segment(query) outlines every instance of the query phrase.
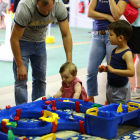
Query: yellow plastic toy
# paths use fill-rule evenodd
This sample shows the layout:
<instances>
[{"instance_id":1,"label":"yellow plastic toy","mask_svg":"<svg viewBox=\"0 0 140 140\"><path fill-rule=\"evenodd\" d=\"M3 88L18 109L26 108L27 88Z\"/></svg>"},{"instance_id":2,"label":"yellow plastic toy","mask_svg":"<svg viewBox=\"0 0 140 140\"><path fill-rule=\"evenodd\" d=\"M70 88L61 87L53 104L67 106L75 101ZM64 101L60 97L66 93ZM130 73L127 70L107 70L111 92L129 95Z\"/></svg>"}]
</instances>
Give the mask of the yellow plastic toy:
<instances>
[{"instance_id":1,"label":"yellow plastic toy","mask_svg":"<svg viewBox=\"0 0 140 140\"><path fill-rule=\"evenodd\" d=\"M12 127L16 127L17 125L17 123L15 122L9 122L9 119L3 119L1 120L7 123L5 124Z\"/></svg>"},{"instance_id":2,"label":"yellow plastic toy","mask_svg":"<svg viewBox=\"0 0 140 140\"><path fill-rule=\"evenodd\" d=\"M9 119L2 119L2 121L6 122L6 125L9 121Z\"/></svg>"},{"instance_id":3,"label":"yellow plastic toy","mask_svg":"<svg viewBox=\"0 0 140 140\"><path fill-rule=\"evenodd\" d=\"M96 107L92 108L91 108L86 111L86 114L97 116L98 116L98 108ZM93 111L94 111L94 112L93 113Z\"/></svg>"},{"instance_id":4,"label":"yellow plastic toy","mask_svg":"<svg viewBox=\"0 0 140 140\"><path fill-rule=\"evenodd\" d=\"M63 102L70 102L70 100L63 100Z\"/></svg>"},{"instance_id":5,"label":"yellow plastic toy","mask_svg":"<svg viewBox=\"0 0 140 140\"><path fill-rule=\"evenodd\" d=\"M50 43L54 43L54 37L49 35L51 34L50 33L51 23L49 24L48 35L45 40L45 43L52 44Z\"/></svg>"},{"instance_id":6,"label":"yellow plastic toy","mask_svg":"<svg viewBox=\"0 0 140 140\"><path fill-rule=\"evenodd\" d=\"M45 40L45 43L49 44L54 43L54 37L52 36L47 36Z\"/></svg>"},{"instance_id":7,"label":"yellow plastic toy","mask_svg":"<svg viewBox=\"0 0 140 140\"><path fill-rule=\"evenodd\" d=\"M52 140L56 140L56 135L53 133L51 133L49 134L42 137L41 136L41 140L49 140L47 139L52 137Z\"/></svg>"},{"instance_id":8,"label":"yellow plastic toy","mask_svg":"<svg viewBox=\"0 0 140 140\"><path fill-rule=\"evenodd\" d=\"M58 115L58 114L50 112L50 111L45 110L44 112L44 116L39 118L40 120L48 122L55 122L56 126L58 123L58 121L56 120L60 119Z\"/></svg>"},{"instance_id":9,"label":"yellow plastic toy","mask_svg":"<svg viewBox=\"0 0 140 140\"><path fill-rule=\"evenodd\" d=\"M119 113L123 111L121 102L117 109L117 113Z\"/></svg>"},{"instance_id":10,"label":"yellow plastic toy","mask_svg":"<svg viewBox=\"0 0 140 140\"><path fill-rule=\"evenodd\" d=\"M133 111L139 109L140 109L140 104L139 103L129 102L127 103L128 111L129 112ZM137 105L138 108L136 108ZM130 107L130 105L131 105L131 106Z\"/></svg>"}]
</instances>

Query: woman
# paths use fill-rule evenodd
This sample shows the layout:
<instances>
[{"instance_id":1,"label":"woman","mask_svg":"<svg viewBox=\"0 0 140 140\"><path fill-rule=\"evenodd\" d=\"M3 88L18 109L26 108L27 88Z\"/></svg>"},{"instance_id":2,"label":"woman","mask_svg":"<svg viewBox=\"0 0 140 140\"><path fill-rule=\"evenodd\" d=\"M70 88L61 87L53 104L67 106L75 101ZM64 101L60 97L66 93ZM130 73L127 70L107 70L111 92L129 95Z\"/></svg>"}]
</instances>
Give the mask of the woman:
<instances>
[{"instance_id":1,"label":"woman","mask_svg":"<svg viewBox=\"0 0 140 140\"><path fill-rule=\"evenodd\" d=\"M134 54L136 54L135 67L135 80L136 86L134 90L134 93L131 94L131 98L140 98L140 0L129 0L130 4L136 8L138 8L139 12L139 14L136 20L136 21L131 24L133 29L133 33L131 37L128 42L128 45L131 49Z\"/></svg>"},{"instance_id":2,"label":"woman","mask_svg":"<svg viewBox=\"0 0 140 140\"><path fill-rule=\"evenodd\" d=\"M106 56L107 62L108 63L110 58L111 50L116 47L115 45L111 45L109 40L108 38L109 34L107 26L108 25L112 22L119 20L120 17L124 12L128 2L128 0L91 0L88 11L88 17L95 19L94 30L93 36L91 42L89 53L88 63L87 70L87 90L88 98L90 102L94 102L94 96L97 96L98 94L97 76L98 72L98 67L102 62L105 56Z\"/></svg>"}]
</instances>

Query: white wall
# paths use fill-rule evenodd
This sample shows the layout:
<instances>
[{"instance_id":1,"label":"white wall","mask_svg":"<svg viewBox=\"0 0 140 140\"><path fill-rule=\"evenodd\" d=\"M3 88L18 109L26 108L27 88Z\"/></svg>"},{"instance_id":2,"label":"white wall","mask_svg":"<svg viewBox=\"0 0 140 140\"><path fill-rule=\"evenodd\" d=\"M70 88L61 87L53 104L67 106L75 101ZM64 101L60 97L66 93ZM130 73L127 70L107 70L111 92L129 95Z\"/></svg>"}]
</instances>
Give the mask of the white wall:
<instances>
[{"instance_id":1,"label":"white wall","mask_svg":"<svg viewBox=\"0 0 140 140\"><path fill-rule=\"evenodd\" d=\"M70 9L69 18L70 16L69 26L72 27L87 28L88 28L92 29L93 23L92 19L88 17L87 16L87 8L88 0L83 0L84 2L84 7L85 5L84 12L85 13L79 13L78 10L78 2L79 4L80 0L70 0Z\"/></svg>"}]
</instances>

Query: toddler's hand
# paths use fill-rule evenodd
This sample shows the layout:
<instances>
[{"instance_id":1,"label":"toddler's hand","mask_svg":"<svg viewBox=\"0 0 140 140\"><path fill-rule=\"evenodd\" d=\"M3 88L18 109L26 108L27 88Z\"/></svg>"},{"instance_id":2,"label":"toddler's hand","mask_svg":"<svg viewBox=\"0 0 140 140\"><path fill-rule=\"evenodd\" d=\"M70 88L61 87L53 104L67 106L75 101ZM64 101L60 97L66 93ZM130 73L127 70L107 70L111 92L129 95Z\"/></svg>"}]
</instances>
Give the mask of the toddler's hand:
<instances>
[{"instance_id":1,"label":"toddler's hand","mask_svg":"<svg viewBox=\"0 0 140 140\"><path fill-rule=\"evenodd\" d=\"M56 94L52 96L54 97L52 98L57 98L57 94Z\"/></svg>"}]
</instances>

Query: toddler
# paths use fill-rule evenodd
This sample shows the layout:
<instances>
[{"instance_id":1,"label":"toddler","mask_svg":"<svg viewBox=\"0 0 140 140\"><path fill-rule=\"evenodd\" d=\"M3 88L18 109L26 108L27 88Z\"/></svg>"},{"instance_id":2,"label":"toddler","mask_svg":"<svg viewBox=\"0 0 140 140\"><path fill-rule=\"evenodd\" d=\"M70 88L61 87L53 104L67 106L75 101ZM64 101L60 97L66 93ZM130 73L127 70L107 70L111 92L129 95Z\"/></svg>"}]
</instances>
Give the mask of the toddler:
<instances>
[{"instance_id":1,"label":"toddler","mask_svg":"<svg viewBox=\"0 0 140 140\"><path fill-rule=\"evenodd\" d=\"M70 98L79 99L83 100L87 98L87 95L85 90L83 86L82 87L82 82L76 77L77 73L77 69L75 65L74 64L70 62L65 62L67 63L64 63L61 67L59 72L61 76L62 80L62 86L58 92L52 97L55 98L60 98L58 97L66 98Z\"/></svg>"}]
</instances>

